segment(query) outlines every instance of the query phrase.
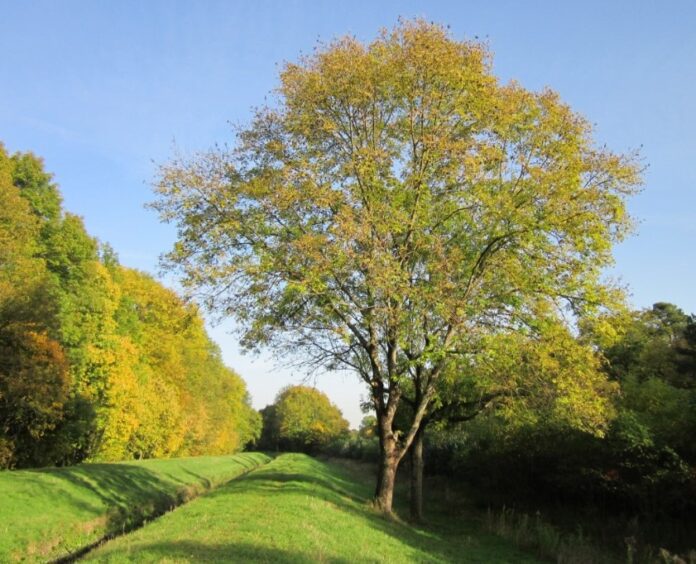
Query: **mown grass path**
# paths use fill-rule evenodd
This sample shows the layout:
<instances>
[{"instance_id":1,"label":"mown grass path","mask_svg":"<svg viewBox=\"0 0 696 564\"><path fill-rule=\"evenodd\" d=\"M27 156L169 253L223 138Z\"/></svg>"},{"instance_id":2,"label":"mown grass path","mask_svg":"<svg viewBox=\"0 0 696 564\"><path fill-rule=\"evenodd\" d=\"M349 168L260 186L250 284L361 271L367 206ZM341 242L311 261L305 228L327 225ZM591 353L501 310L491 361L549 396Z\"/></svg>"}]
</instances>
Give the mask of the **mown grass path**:
<instances>
[{"instance_id":1,"label":"mown grass path","mask_svg":"<svg viewBox=\"0 0 696 564\"><path fill-rule=\"evenodd\" d=\"M369 477L358 468L332 462L324 462L299 454L284 454L267 465L204 496L168 514L138 530L109 542L87 555L87 560L106 562L316 562L343 563L366 562L463 562L530 563L539 561L499 538L482 532L477 522L463 517L454 519L435 516L432 526L420 528L386 518L371 509L368 502L371 492Z\"/></svg>"},{"instance_id":2,"label":"mown grass path","mask_svg":"<svg viewBox=\"0 0 696 564\"><path fill-rule=\"evenodd\" d=\"M86 464L72 467L4 472L0 473L0 562L28 561L44 562L68 556L104 537L124 532L155 516L198 495L247 472L269 461L269 457L259 453L244 453L236 455L137 461L109 464Z\"/></svg>"}]
</instances>

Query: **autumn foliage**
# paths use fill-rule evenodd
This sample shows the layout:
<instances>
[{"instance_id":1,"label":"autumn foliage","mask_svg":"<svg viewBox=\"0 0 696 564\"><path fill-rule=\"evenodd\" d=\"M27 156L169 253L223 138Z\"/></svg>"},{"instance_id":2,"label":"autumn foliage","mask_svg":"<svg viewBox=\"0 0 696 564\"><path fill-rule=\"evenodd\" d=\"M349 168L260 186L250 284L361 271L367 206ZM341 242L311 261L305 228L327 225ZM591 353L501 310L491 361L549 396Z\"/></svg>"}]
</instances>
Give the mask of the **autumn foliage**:
<instances>
[{"instance_id":1,"label":"autumn foliage","mask_svg":"<svg viewBox=\"0 0 696 564\"><path fill-rule=\"evenodd\" d=\"M218 348L208 337L197 309L144 273L121 266L112 251L87 234L80 218L63 210L60 193L39 159L30 154L9 155L0 145L0 375L0 468L74 463L84 459L102 460L226 453L237 451L258 433L258 415L250 407L245 385L239 376L223 364Z\"/></svg>"}]
</instances>

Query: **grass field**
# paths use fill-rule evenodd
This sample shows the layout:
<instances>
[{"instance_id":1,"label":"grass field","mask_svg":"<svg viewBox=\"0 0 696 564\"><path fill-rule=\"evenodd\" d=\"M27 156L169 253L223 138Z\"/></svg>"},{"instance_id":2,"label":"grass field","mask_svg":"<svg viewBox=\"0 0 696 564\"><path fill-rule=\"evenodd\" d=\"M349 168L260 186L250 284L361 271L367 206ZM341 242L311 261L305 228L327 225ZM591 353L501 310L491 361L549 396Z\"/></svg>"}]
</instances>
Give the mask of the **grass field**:
<instances>
[{"instance_id":1,"label":"grass field","mask_svg":"<svg viewBox=\"0 0 696 564\"><path fill-rule=\"evenodd\" d=\"M73 467L4 472L0 472L0 562L25 561L42 561L63 557L93 543L105 536L125 531L162 512L220 484L224 483L268 461L269 457L258 453L245 453L240 455L137 461L109 464L85 464Z\"/></svg>"},{"instance_id":2,"label":"grass field","mask_svg":"<svg viewBox=\"0 0 696 564\"><path fill-rule=\"evenodd\" d=\"M356 562L513 562L517 563L538 562L534 557L515 548L504 539L482 532L480 521L461 515L431 513L428 527L418 528L382 516L371 509L369 503L373 476L360 466L334 462L324 462L299 454L285 454L239 480L235 480L131 533L112 540L86 556L86 560L113 562L305 562L351 563Z\"/></svg>"}]
</instances>

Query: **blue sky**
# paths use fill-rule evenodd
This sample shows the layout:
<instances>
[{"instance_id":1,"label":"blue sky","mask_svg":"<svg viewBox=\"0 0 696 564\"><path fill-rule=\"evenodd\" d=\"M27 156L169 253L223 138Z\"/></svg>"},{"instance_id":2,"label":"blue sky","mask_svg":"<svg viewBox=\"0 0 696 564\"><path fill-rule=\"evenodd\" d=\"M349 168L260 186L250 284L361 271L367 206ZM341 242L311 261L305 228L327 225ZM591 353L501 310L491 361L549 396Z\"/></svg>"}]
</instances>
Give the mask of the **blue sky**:
<instances>
[{"instance_id":1,"label":"blue sky","mask_svg":"<svg viewBox=\"0 0 696 564\"><path fill-rule=\"evenodd\" d=\"M186 153L231 139L229 123L244 123L275 85L279 65L313 49L317 42L348 33L369 41L381 27L392 27L399 17L419 16L449 26L454 37L486 40L495 54L494 70L502 80L516 79L531 90L551 86L562 98L596 125L595 140L619 152L639 148L647 167L644 190L629 205L639 222L638 234L617 248L614 274L630 287L632 304L642 308L656 301L672 301L688 312L696 312L696 87L696 4L689 2L463 2L323 2L293 1L218 2L130 1L94 2L0 1L0 139L10 151L32 151L43 157L60 185L69 210L82 216L90 233L112 244L124 264L156 273L158 256L174 242L173 228L160 224L155 214L142 206L152 198L150 185L157 167L172 155L174 145ZM240 371L248 383L256 408L268 404L281 386L301 380L303 375L274 367L269 354L256 359L241 356L226 326L211 329L229 365ZM351 376L323 375L316 380L355 425L359 420L360 387Z\"/></svg>"}]
</instances>

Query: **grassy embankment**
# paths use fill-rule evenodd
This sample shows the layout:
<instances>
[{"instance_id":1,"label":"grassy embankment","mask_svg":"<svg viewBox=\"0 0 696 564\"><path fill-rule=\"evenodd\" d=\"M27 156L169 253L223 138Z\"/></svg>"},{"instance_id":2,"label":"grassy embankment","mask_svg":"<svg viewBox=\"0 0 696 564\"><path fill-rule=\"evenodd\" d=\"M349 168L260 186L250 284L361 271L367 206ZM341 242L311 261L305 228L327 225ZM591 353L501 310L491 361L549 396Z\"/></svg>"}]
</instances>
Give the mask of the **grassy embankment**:
<instances>
[{"instance_id":1,"label":"grassy embankment","mask_svg":"<svg viewBox=\"0 0 696 564\"><path fill-rule=\"evenodd\" d=\"M0 562L10 562L18 560L43 561L64 557L107 536L127 531L144 521L267 462L269 458L261 453L246 453L236 455L136 461L106 464L87 464L71 467L1 472L0 477Z\"/></svg>"},{"instance_id":2,"label":"grassy embankment","mask_svg":"<svg viewBox=\"0 0 696 564\"><path fill-rule=\"evenodd\" d=\"M268 465L199 498L138 530L109 542L87 555L87 560L115 562L200 562L329 562L334 563L365 562L538 562L534 557L515 548L510 542L483 531L480 521L465 514L430 513L427 526L416 527L384 517L370 508L373 476L357 465L321 461L299 454L280 455Z\"/></svg>"}]
</instances>

